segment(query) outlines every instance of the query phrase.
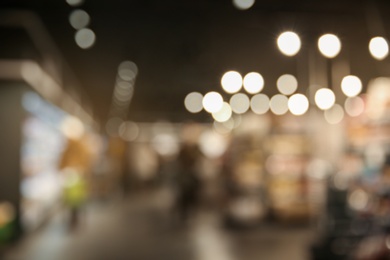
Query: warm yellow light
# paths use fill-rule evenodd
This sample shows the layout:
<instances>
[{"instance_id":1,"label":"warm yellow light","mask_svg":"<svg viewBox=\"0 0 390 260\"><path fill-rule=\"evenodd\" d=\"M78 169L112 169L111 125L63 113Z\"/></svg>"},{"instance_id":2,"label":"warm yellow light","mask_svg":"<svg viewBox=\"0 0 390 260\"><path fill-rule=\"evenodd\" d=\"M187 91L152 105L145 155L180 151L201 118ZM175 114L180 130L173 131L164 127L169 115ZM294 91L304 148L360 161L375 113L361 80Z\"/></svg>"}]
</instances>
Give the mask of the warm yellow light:
<instances>
[{"instance_id":1,"label":"warm yellow light","mask_svg":"<svg viewBox=\"0 0 390 260\"><path fill-rule=\"evenodd\" d=\"M349 97L353 97L358 95L361 93L362 89L362 83L360 79L356 76L350 75L345 77L344 77L341 83L341 87L344 94Z\"/></svg>"},{"instance_id":2,"label":"warm yellow light","mask_svg":"<svg viewBox=\"0 0 390 260\"><path fill-rule=\"evenodd\" d=\"M329 124L337 124L341 122L344 117L344 112L343 108L339 105L338 104L334 104L331 108L323 112L326 120Z\"/></svg>"},{"instance_id":3,"label":"warm yellow light","mask_svg":"<svg viewBox=\"0 0 390 260\"><path fill-rule=\"evenodd\" d=\"M290 31L282 33L277 40L277 44L279 49L283 54L288 56L292 56L296 55L299 51L301 47L301 42L299 36L295 33Z\"/></svg>"},{"instance_id":4,"label":"warm yellow light","mask_svg":"<svg viewBox=\"0 0 390 260\"><path fill-rule=\"evenodd\" d=\"M382 60L386 58L387 57L389 52L389 48L388 43L386 39L382 37L375 37L371 39L369 43L369 50L371 54L374 58L378 60Z\"/></svg>"},{"instance_id":5,"label":"warm yellow light","mask_svg":"<svg viewBox=\"0 0 390 260\"><path fill-rule=\"evenodd\" d=\"M223 104L223 99L221 95L219 93L215 92L208 92L203 98L202 102L203 106L203 107L207 112L212 113L219 111L222 108Z\"/></svg>"},{"instance_id":6,"label":"warm yellow light","mask_svg":"<svg viewBox=\"0 0 390 260\"><path fill-rule=\"evenodd\" d=\"M87 28L83 28L83 29L78 30L75 35L75 40L78 46L83 49L87 49L93 46L96 40L96 38L95 34L92 30Z\"/></svg>"},{"instance_id":7,"label":"warm yellow light","mask_svg":"<svg viewBox=\"0 0 390 260\"><path fill-rule=\"evenodd\" d=\"M321 36L318 41L318 47L320 51L324 56L328 58L332 58L336 57L339 53L341 49L341 42L337 36L333 34L326 34L322 36Z\"/></svg>"},{"instance_id":8,"label":"warm yellow light","mask_svg":"<svg viewBox=\"0 0 390 260\"><path fill-rule=\"evenodd\" d=\"M289 98L288 103L288 107L291 113L295 115L302 115L306 113L309 107L309 102L306 96L302 94L295 94Z\"/></svg>"},{"instance_id":9,"label":"warm yellow light","mask_svg":"<svg viewBox=\"0 0 390 260\"><path fill-rule=\"evenodd\" d=\"M332 90L325 88L320 88L322 89L317 90L315 96L315 102L318 107L323 110L326 110L332 107L335 103L335 95Z\"/></svg>"},{"instance_id":10,"label":"warm yellow light","mask_svg":"<svg viewBox=\"0 0 390 260\"><path fill-rule=\"evenodd\" d=\"M259 73L253 72L249 73L244 77L243 85L244 83L244 88L248 93L253 94L259 93L263 88L264 86L264 80L262 76Z\"/></svg>"},{"instance_id":11,"label":"warm yellow light","mask_svg":"<svg viewBox=\"0 0 390 260\"><path fill-rule=\"evenodd\" d=\"M196 113L200 112L203 108L202 99L203 101L203 95L197 92L191 92L185 97L184 104L187 110L191 113Z\"/></svg>"},{"instance_id":12,"label":"warm yellow light","mask_svg":"<svg viewBox=\"0 0 390 260\"><path fill-rule=\"evenodd\" d=\"M298 82L296 78L292 75L288 74L283 74L285 75L280 76L277 81L277 87L280 92L281 93L285 95L289 95L293 93L297 90L298 84Z\"/></svg>"},{"instance_id":13,"label":"warm yellow light","mask_svg":"<svg viewBox=\"0 0 390 260\"><path fill-rule=\"evenodd\" d=\"M231 118L232 114L232 110L229 104L225 102L224 101L222 108L218 111L214 113L212 113L212 117L218 122L225 122L229 120Z\"/></svg>"},{"instance_id":14,"label":"warm yellow light","mask_svg":"<svg viewBox=\"0 0 390 260\"><path fill-rule=\"evenodd\" d=\"M363 99L359 97L350 97L345 100L345 102L344 107L346 112L349 116L354 117L361 115L364 112L365 106Z\"/></svg>"},{"instance_id":15,"label":"warm yellow light","mask_svg":"<svg viewBox=\"0 0 390 260\"><path fill-rule=\"evenodd\" d=\"M230 104L232 111L238 114L242 114L248 111L248 110L250 106L250 101L248 96L242 93L238 93L234 95L233 95L230 100Z\"/></svg>"},{"instance_id":16,"label":"warm yellow light","mask_svg":"<svg viewBox=\"0 0 390 260\"><path fill-rule=\"evenodd\" d=\"M67 138L77 140L81 138L84 134L85 130L84 126L80 119L77 118L73 116L68 116L61 122L61 126L60 126L63 133Z\"/></svg>"},{"instance_id":17,"label":"warm yellow light","mask_svg":"<svg viewBox=\"0 0 390 260\"><path fill-rule=\"evenodd\" d=\"M277 115L281 115L285 114L288 110L288 98L285 96L280 94L276 94L278 95L273 96L270 101L270 108L273 113Z\"/></svg>"},{"instance_id":18,"label":"warm yellow light","mask_svg":"<svg viewBox=\"0 0 390 260\"><path fill-rule=\"evenodd\" d=\"M255 1L256 0L233 0L233 4L237 9L244 10L251 8L254 5Z\"/></svg>"},{"instance_id":19,"label":"warm yellow light","mask_svg":"<svg viewBox=\"0 0 390 260\"><path fill-rule=\"evenodd\" d=\"M269 103L270 101L267 95L263 94L257 94L251 98L251 110L256 114L265 114L269 109Z\"/></svg>"},{"instance_id":20,"label":"warm yellow light","mask_svg":"<svg viewBox=\"0 0 390 260\"><path fill-rule=\"evenodd\" d=\"M228 93L235 93L239 91L242 87L242 84L243 82L241 74L235 71L227 71L223 76L221 80L221 84L223 89Z\"/></svg>"}]
</instances>

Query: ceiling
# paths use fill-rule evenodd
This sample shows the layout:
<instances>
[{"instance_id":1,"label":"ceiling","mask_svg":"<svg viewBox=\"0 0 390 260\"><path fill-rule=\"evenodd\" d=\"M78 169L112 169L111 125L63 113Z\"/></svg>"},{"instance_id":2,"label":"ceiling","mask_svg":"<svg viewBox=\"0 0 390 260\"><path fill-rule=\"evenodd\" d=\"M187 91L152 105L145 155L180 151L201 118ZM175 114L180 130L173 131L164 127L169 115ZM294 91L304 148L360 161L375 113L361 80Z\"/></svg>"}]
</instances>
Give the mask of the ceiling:
<instances>
[{"instance_id":1,"label":"ceiling","mask_svg":"<svg viewBox=\"0 0 390 260\"><path fill-rule=\"evenodd\" d=\"M0 4L0 9L25 10L32 10L40 16L54 41L73 73L80 83L79 94L84 102L91 105L94 114L100 122L104 123L108 118L118 65L125 60L135 61L139 69L134 95L128 111L128 119L136 121L144 121L169 120L178 122L189 119L204 121L210 120L206 112L195 115L189 114L183 106L184 97L191 91L197 91L203 94L212 90L221 92L220 79L225 71L236 70L243 74L253 71L261 72L265 80L265 93L271 95L276 93L275 81L281 75L287 73L296 75L299 82L299 92L305 92L308 86L314 83L327 85L336 89L337 81L344 75L350 73L360 76L365 86L371 77L390 75L389 60L377 61L370 57L367 48L369 38L378 35L386 36L390 30L389 18L385 15L390 9L390 4L385 1L341 1L331 0L325 1L299 0L258 0L251 9L243 11L236 9L229 0L194 0L190 1L176 0L117 0L109 1L87 0L79 7L88 12L91 18L90 28L96 33L97 41L92 48L85 50L79 48L74 41L75 30L69 25L68 18L71 11L75 9L62 0L3 0ZM343 50L337 58L331 61L323 59L316 49L316 40L322 33L333 32L341 38L343 45ZM286 30L295 30L302 38L302 50L294 57L285 57L278 50L275 43L277 35ZM12 47L3 45L2 56L9 56L16 50ZM25 42L25 36L16 37L11 33L2 33L18 42ZM332 67L331 75L326 71ZM25 50L21 55L29 55ZM224 94L224 98L228 99L229 95Z\"/></svg>"}]
</instances>

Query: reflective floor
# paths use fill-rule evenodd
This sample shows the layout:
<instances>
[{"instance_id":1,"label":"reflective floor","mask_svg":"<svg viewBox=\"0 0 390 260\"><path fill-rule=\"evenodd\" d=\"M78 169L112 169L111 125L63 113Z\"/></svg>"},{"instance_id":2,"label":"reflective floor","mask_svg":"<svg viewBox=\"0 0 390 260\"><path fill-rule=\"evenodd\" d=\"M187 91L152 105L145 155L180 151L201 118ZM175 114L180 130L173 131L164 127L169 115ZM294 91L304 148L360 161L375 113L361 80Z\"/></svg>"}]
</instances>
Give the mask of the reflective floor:
<instances>
[{"instance_id":1,"label":"reflective floor","mask_svg":"<svg viewBox=\"0 0 390 260\"><path fill-rule=\"evenodd\" d=\"M209 210L201 210L185 223L180 224L176 221L172 221L172 215L167 208L166 197L163 191L158 190L111 200L105 202L91 203L85 210L82 221L77 228L69 231L66 213L60 213L54 217L50 223L40 230L26 237L22 242L11 249L5 257L6 260L67 260L72 259L79 260L120 259L152 260L156 259L221 260L256 260L261 259L274 260L300 260L308 258L308 246L311 240L311 229L307 226L294 227L278 224L263 224L258 227L249 229L229 229L223 226L219 215Z\"/></svg>"}]
</instances>

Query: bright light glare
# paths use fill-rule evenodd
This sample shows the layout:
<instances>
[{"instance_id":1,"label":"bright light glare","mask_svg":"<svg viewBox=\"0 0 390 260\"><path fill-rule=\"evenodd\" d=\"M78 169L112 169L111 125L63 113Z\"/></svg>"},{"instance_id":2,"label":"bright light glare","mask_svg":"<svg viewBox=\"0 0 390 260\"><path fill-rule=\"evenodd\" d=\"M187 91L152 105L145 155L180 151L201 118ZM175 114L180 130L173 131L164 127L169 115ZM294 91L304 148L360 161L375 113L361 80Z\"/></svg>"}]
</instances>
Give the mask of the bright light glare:
<instances>
[{"instance_id":1,"label":"bright light glare","mask_svg":"<svg viewBox=\"0 0 390 260\"><path fill-rule=\"evenodd\" d=\"M320 51L324 56L328 58L332 58L336 57L339 53L341 49L341 42L337 36L332 34L326 34L322 36L321 36L318 41L318 47Z\"/></svg>"},{"instance_id":2,"label":"bright light glare","mask_svg":"<svg viewBox=\"0 0 390 260\"><path fill-rule=\"evenodd\" d=\"M288 103L288 107L290 111L293 115L302 115L306 113L309 107L309 102L306 96L302 94L295 94L289 98Z\"/></svg>"},{"instance_id":3,"label":"bright light glare","mask_svg":"<svg viewBox=\"0 0 390 260\"><path fill-rule=\"evenodd\" d=\"M362 83L360 79L356 76L350 75L345 77L344 77L341 83L341 87L344 94L349 97L353 97L358 95L361 93L362 89Z\"/></svg>"},{"instance_id":4,"label":"bright light glare","mask_svg":"<svg viewBox=\"0 0 390 260\"><path fill-rule=\"evenodd\" d=\"M277 42L278 47L281 52L285 55L289 56L293 56L298 53L301 47L301 42L299 37L296 33L288 31L283 33L278 37Z\"/></svg>"},{"instance_id":5,"label":"bright light glare","mask_svg":"<svg viewBox=\"0 0 390 260\"><path fill-rule=\"evenodd\" d=\"M72 27L77 30L84 28L90 23L90 17L88 13L83 10L78 9L73 11L72 11L70 15L69 16L69 21Z\"/></svg>"},{"instance_id":6,"label":"bright light glare","mask_svg":"<svg viewBox=\"0 0 390 260\"><path fill-rule=\"evenodd\" d=\"M382 60L387 57L389 52L389 48L388 43L386 39L382 37L375 37L371 39L369 43L369 50L371 54L374 58L378 60Z\"/></svg>"},{"instance_id":7,"label":"bright light glare","mask_svg":"<svg viewBox=\"0 0 390 260\"><path fill-rule=\"evenodd\" d=\"M335 103L335 95L332 90L331 90L327 88L322 88L318 90L317 91L315 95L315 102L318 107L323 110L326 110L332 107Z\"/></svg>"},{"instance_id":8,"label":"bright light glare","mask_svg":"<svg viewBox=\"0 0 390 260\"><path fill-rule=\"evenodd\" d=\"M208 92L203 98L202 103L205 110L210 113L213 113L218 111L222 108L223 104L223 99L221 95L219 93L215 92Z\"/></svg>"},{"instance_id":9,"label":"bright light glare","mask_svg":"<svg viewBox=\"0 0 390 260\"><path fill-rule=\"evenodd\" d=\"M256 114L265 114L269 109L269 103L270 101L268 97L264 94L257 94L251 98L251 110Z\"/></svg>"},{"instance_id":10,"label":"bright light glare","mask_svg":"<svg viewBox=\"0 0 390 260\"><path fill-rule=\"evenodd\" d=\"M60 127L63 133L67 138L76 140L80 139L83 135L85 130L84 127L83 123L77 118L73 116L67 116L62 122Z\"/></svg>"},{"instance_id":11,"label":"bright light glare","mask_svg":"<svg viewBox=\"0 0 390 260\"><path fill-rule=\"evenodd\" d=\"M232 110L229 104L225 102L224 101L222 108L218 111L214 113L212 113L212 117L218 122L225 122L229 120L231 118L232 114Z\"/></svg>"},{"instance_id":12,"label":"bright light glare","mask_svg":"<svg viewBox=\"0 0 390 260\"><path fill-rule=\"evenodd\" d=\"M273 113L277 115L281 115L285 114L288 110L288 98L285 96L280 94L276 94L278 95L273 96L270 101L270 108Z\"/></svg>"},{"instance_id":13,"label":"bright light glare","mask_svg":"<svg viewBox=\"0 0 390 260\"><path fill-rule=\"evenodd\" d=\"M297 80L294 76L289 74L285 74L285 75L280 76L277 81L277 87L280 92L281 93L285 95L289 95L293 93L297 90L298 85L298 81Z\"/></svg>"},{"instance_id":14,"label":"bright light glare","mask_svg":"<svg viewBox=\"0 0 390 260\"><path fill-rule=\"evenodd\" d=\"M249 73L244 77L243 85L244 83L244 88L248 93L253 94L259 93L263 88L264 86L264 80L262 76L259 73L253 72Z\"/></svg>"},{"instance_id":15,"label":"bright light glare","mask_svg":"<svg viewBox=\"0 0 390 260\"><path fill-rule=\"evenodd\" d=\"M90 29L84 28L85 29L78 30L75 35L75 40L78 46L83 49L87 49L93 46L96 40L96 37L94 32Z\"/></svg>"},{"instance_id":16,"label":"bright light glare","mask_svg":"<svg viewBox=\"0 0 390 260\"><path fill-rule=\"evenodd\" d=\"M238 93L234 95L233 95L230 100L230 104L232 111L238 114L242 114L248 111L248 110L250 106L250 101L248 96L242 93Z\"/></svg>"},{"instance_id":17,"label":"bright light glare","mask_svg":"<svg viewBox=\"0 0 390 260\"><path fill-rule=\"evenodd\" d=\"M324 112L325 117L326 121L330 124L337 124L341 122L344 116L344 112L343 108L339 105L338 104L334 104L331 108L325 111Z\"/></svg>"},{"instance_id":18,"label":"bright light glare","mask_svg":"<svg viewBox=\"0 0 390 260\"><path fill-rule=\"evenodd\" d=\"M223 76L221 80L221 84L223 89L228 93L235 93L239 91L242 87L242 78L241 74L235 71L227 71Z\"/></svg>"},{"instance_id":19,"label":"bright light glare","mask_svg":"<svg viewBox=\"0 0 390 260\"><path fill-rule=\"evenodd\" d=\"M237 9L244 10L251 8L254 5L255 1L256 0L233 0L233 4Z\"/></svg>"},{"instance_id":20,"label":"bright light glare","mask_svg":"<svg viewBox=\"0 0 390 260\"><path fill-rule=\"evenodd\" d=\"M194 92L190 93L185 97L184 104L187 110L191 113L197 113L201 111L202 111L203 107L202 103L203 97L203 95L197 92Z\"/></svg>"},{"instance_id":21,"label":"bright light glare","mask_svg":"<svg viewBox=\"0 0 390 260\"><path fill-rule=\"evenodd\" d=\"M361 115L364 112L365 106L363 99L359 97L350 97L345 100L345 102L344 107L346 112L349 116L354 117Z\"/></svg>"}]
</instances>

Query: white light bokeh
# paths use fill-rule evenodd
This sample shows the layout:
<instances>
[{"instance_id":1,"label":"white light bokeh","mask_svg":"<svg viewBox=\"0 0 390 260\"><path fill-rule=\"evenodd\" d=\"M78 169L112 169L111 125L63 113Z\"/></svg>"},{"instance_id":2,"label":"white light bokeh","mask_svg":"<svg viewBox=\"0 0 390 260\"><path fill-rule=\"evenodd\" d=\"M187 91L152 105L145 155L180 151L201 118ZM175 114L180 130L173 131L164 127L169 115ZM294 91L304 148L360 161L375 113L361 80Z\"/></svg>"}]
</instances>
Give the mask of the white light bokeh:
<instances>
[{"instance_id":1,"label":"white light bokeh","mask_svg":"<svg viewBox=\"0 0 390 260\"><path fill-rule=\"evenodd\" d=\"M85 130L83 123L77 118L73 116L68 116L61 122L61 126L60 127L63 133L67 138L77 140L81 138L84 134Z\"/></svg>"},{"instance_id":2,"label":"white light bokeh","mask_svg":"<svg viewBox=\"0 0 390 260\"><path fill-rule=\"evenodd\" d=\"M132 141L136 140L139 134L139 129L138 125L134 122L127 121L129 122L124 122L120 125L119 130L119 136L126 141Z\"/></svg>"},{"instance_id":3,"label":"white light bokeh","mask_svg":"<svg viewBox=\"0 0 390 260\"><path fill-rule=\"evenodd\" d=\"M223 155L223 154L226 150L228 145L226 139L222 136L214 131L206 131L201 134L201 135L198 142L200 150L201 150L204 155L210 158L217 158Z\"/></svg>"},{"instance_id":4,"label":"white light bokeh","mask_svg":"<svg viewBox=\"0 0 390 260\"><path fill-rule=\"evenodd\" d=\"M326 120L329 124L337 124L341 122L343 120L344 116L344 112L343 107L337 104L335 104L329 109L324 111L324 115Z\"/></svg>"},{"instance_id":5,"label":"white light bokeh","mask_svg":"<svg viewBox=\"0 0 390 260\"><path fill-rule=\"evenodd\" d=\"M72 11L70 15L69 16L69 21L72 27L77 30L84 28L90 23L90 17L88 13L83 10L79 9L75 9L77 10Z\"/></svg>"},{"instance_id":6,"label":"white light bokeh","mask_svg":"<svg viewBox=\"0 0 390 260\"><path fill-rule=\"evenodd\" d=\"M96 40L96 38L95 34L92 30L87 28L83 28L83 29L78 30L75 35L75 40L78 46L83 49L87 49L93 46Z\"/></svg>"},{"instance_id":7,"label":"white light bokeh","mask_svg":"<svg viewBox=\"0 0 390 260\"><path fill-rule=\"evenodd\" d=\"M230 104L232 111L238 114L242 114L248 111L248 110L250 106L250 101L248 96L242 93L238 93L234 95L233 95L230 100Z\"/></svg>"},{"instance_id":8,"label":"white light bokeh","mask_svg":"<svg viewBox=\"0 0 390 260\"><path fill-rule=\"evenodd\" d=\"M251 99L251 110L256 114L265 114L269 109L270 100L269 99L267 95L263 94L256 94L258 95L254 95Z\"/></svg>"},{"instance_id":9,"label":"white light bokeh","mask_svg":"<svg viewBox=\"0 0 390 260\"><path fill-rule=\"evenodd\" d=\"M71 6L77 6L81 5L84 1L85 0L66 0L67 3Z\"/></svg>"},{"instance_id":10,"label":"white light bokeh","mask_svg":"<svg viewBox=\"0 0 390 260\"><path fill-rule=\"evenodd\" d=\"M288 107L290 111L293 115L302 115L306 113L309 107L309 102L306 96L302 94L295 94L291 96L288 101Z\"/></svg>"},{"instance_id":11,"label":"white light bokeh","mask_svg":"<svg viewBox=\"0 0 390 260\"><path fill-rule=\"evenodd\" d=\"M288 56L292 56L296 55L299 51L301 47L301 41L299 37L296 33L290 31L282 33L277 40L277 44L279 49L284 55Z\"/></svg>"},{"instance_id":12,"label":"white light bokeh","mask_svg":"<svg viewBox=\"0 0 390 260\"><path fill-rule=\"evenodd\" d=\"M243 82L241 74L235 71L228 71L222 76L221 81L222 88L228 93L235 93L239 91L242 87Z\"/></svg>"},{"instance_id":13,"label":"white light bokeh","mask_svg":"<svg viewBox=\"0 0 390 260\"><path fill-rule=\"evenodd\" d=\"M187 110L191 113L197 113L201 111L202 111L203 107L202 100L203 100L203 96L201 93L195 92L191 92L185 97L184 104Z\"/></svg>"},{"instance_id":14,"label":"white light bokeh","mask_svg":"<svg viewBox=\"0 0 390 260\"><path fill-rule=\"evenodd\" d=\"M232 110L229 104L225 102L224 101L222 108L218 111L214 113L212 113L212 117L218 122L225 122L229 120L231 118L232 114Z\"/></svg>"},{"instance_id":15,"label":"white light bokeh","mask_svg":"<svg viewBox=\"0 0 390 260\"><path fill-rule=\"evenodd\" d=\"M250 8L254 5L255 1L256 0L233 0L233 4L237 9L242 10L246 10Z\"/></svg>"},{"instance_id":16,"label":"white light bokeh","mask_svg":"<svg viewBox=\"0 0 390 260\"><path fill-rule=\"evenodd\" d=\"M165 157L173 156L177 154L178 154L180 147L178 138L174 135L169 133L158 133L152 140L152 147L154 148L156 152L162 156L167 156Z\"/></svg>"},{"instance_id":17,"label":"white light bokeh","mask_svg":"<svg viewBox=\"0 0 390 260\"><path fill-rule=\"evenodd\" d=\"M388 43L386 39L382 37L375 37L371 39L369 43L369 49L370 53L374 58L378 60L382 60L386 58L387 57L389 52L389 48Z\"/></svg>"},{"instance_id":18,"label":"white light bokeh","mask_svg":"<svg viewBox=\"0 0 390 260\"><path fill-rule=\"evenodd\" d=\"M244 88L248 93L253 94L259 93L263 88L264 86L264 80L262 76L258 73L255 72L251 72L245 75L243 82Z\"/></svg>"},{"instance_id":19,"label":"white light bokeh","mask_svg":"<svg viewBox=\"0 0 390 260\"><path fill-rule=\"evenodd\" d=\"M285 75L280 76L277 81L277 87L280 92L281 93L285 95L290 95L296 91L298 86L298 82L296 78L292 75L288 74L283 74Z\"/></svg>"},{"instance_id":20,"label":"white light bokeh","mask_svg":"<svg viewBox=\"0 0 390 260\"><path fill-rule=\"evenodd\" d=\"M125 61L121 62L118 68L118 72L122 70L130 70L134 72L136 75L138 72L138 67L134 62L130 61Z\"/></svg>"},{"instance_id":21,"label":"white light bokeh","mask_svg":"<svg viewBox=\"0 0 390 260\"><path fill-rule=\"evenodd\" d=\"M318 41L318 47L320 51L324 56L328 58L332 58L336 57L339 53L341 49L341 42L337 36L333 34L326 34L322 36L321 36Z\"/></svg>"},{"instance_id":22,"label":"white light bokeh","mask_svg":"<svg viewBox=\"0 0 390 260\"><path fill-rule=\"evenodd\" d=\"M272 97L270 101L270 108L273 113L277 115L282 115L288 112L288 97L285 96L280 94L277 94Z\"/></svg>"},{"instance_id":23,"label":"white light bokeh","mask_svg":"<svg viewBox=\"0 0 390 260\"><path fill-rule=\"evenodd\" d=\"M208 92L203 98L202 103L203 107L207 112L212 113L219 111L222 108L223 104L223 99L221 95L219 93L215 92Z\"/></svg>"},{"instance_id":24,"label":"white light bokeh","mask_svg":"<svg viewBox=\"0 0 390 260\"><path fill-rule=\"evenodd\" d=\"M360 97L350 97L345 100L344 107L347 114L352 117L356 117L361 115L364 112L365 106L363 99Z\"/></svg>"},{"instance_id":25,"label":"white light bokeh","mask_svg":"<svg viewBox=\"0 0 390 260\"><path fill-rule=\"evenodd\" d=\"M114 137L119 135L119 129L123 122L123 121L121 118L117 117L113 117L108 120L105 127L106 129L107 134Z\"/></svg>"},{"instance_id":26,"label":"white light bokeh","mask_svg":"<svg viewBox=\"0 0 390 260\"><path fill-rule=\"evenodd\" d=\"M335 95L331 89L326 88L322 88L318 90L317 89L315 96L315 102L319 109L320 108L322 110L326 110L332 107L335 103Z\"/></svg>"},{"instance_id":27,"label":"white light bokeh","mask_svg":"<svg viewBox=\"0 0 390 260\"><path fill-rule=\"evenodd\" d=\"M353 97L358 95L361 93L362 89L362 83L360 79L356 76L352 75L348 75L342 79L341 86L341 88L344 94L349 97Z\"/></svg>"}]
</instances>

